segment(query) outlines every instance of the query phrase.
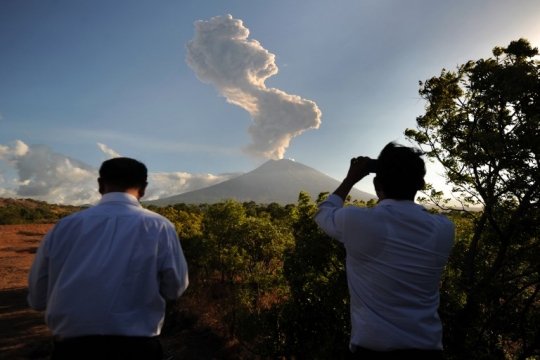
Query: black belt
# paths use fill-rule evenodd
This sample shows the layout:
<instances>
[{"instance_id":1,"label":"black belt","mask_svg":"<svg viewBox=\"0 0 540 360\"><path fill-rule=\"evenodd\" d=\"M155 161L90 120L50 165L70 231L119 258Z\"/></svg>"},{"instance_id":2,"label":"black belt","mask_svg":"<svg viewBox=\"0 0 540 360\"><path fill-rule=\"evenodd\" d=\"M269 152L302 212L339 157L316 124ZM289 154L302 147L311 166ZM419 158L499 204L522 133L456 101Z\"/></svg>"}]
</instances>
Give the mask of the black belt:
<instances>
[{"instance_id":1,"label":"black belt","mask_svg":"<svg viewBox=\"0 0 540 360\"><path fill-rule=\"evenodd\" d=\"M351 359L374 360L383 360L404 359L427 360L434 360L443 359L443 354L442 350L433 350L411 349L394 350L385 352L386 351L376 351L365 348L364 347L356 346L356 348L351 355Z\"/></svg>"}]
</instances>

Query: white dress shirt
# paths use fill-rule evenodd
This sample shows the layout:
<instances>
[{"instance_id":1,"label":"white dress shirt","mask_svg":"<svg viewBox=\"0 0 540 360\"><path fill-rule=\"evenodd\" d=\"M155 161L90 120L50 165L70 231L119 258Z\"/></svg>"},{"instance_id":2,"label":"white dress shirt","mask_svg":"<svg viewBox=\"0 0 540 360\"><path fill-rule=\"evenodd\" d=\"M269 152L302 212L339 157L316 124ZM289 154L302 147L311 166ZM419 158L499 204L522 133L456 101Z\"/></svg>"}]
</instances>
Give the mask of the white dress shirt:
<instances>
[{"instance_id":1,"label":"white dress shirt","mask_svg":"<svg viewBox=\"0 0 540 360\"><path fill-rule=\"evenodd\" d=\"M36 310L46 310L45 319L53 334L66 338L91 335L158 336L163 323L166 301L178 299L188 285L187 265L174 226L165 218L142 207L135 196L126 193L115 192L105 194L97 205L62 219L46 234L39 247L29 274L29 305Z\"/></svg>"},{"instance_id":2,"label":"white dress shirt","mask_svg":"<svg viewBox=\"0 0 540 360\"><path fill-rule=\"evenodd\" d=\"M439 285L442 273L452 248L455 232L453 223L443 214L430 214L426 209L412 201L383 199L374 208L343 207L343 199L333 194L320 204L315 219L322 230L331 237L343 243L347 251L346 266L351 302L351 348L356 345L377 351L385 351L414 348L428 350L442 349L442 325L437 312L439 305Z\"/></svg>"}]
</instances>

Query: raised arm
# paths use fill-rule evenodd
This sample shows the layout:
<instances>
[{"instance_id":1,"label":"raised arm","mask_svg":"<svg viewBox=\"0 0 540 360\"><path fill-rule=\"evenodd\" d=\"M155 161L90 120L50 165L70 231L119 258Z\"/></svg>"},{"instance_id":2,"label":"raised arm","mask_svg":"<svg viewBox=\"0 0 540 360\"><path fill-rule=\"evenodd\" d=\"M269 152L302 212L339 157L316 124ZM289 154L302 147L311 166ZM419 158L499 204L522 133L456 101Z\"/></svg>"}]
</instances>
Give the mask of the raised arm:
<instances>
[{"instance_id":1,"label":"raised arm","mask_svg":"<svg viewBox=\"0 0 540 360\"><path fill-rule=\"evenodd\" d=\"M338 196L343 200L345 200L351 190L353 186L366 176L368 175L367 166L370 159L369 157L358 157L356 158L352 158L350 162L350 166L347 175L343 181L333 193Z\"/></svg>"}]
</instances>

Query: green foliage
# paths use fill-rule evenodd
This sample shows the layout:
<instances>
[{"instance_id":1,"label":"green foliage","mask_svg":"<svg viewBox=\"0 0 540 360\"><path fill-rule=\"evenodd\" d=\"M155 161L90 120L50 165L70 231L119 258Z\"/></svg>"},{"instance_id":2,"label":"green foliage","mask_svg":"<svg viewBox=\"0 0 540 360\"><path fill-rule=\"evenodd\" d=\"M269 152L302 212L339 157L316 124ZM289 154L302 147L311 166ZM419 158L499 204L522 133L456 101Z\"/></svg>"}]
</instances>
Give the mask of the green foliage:
<instances>
[{"instance_id":1,"label":"green foliage","mask_svg":"<svg viewBox=\"0 0 540 360\"><path fill-rule=\"evenodd\" d=\"M236 338L246 347L263 358L310 358L315 359L342 358L346 355L350 326L344 248L337 242L329 238L318 228L313 219L316 207L308 193L301 192L298 205L288 205L284 207L278 204L260 205L251 202L239 203L231 200L189 208L177 205L151 209L169 218L175 224L189 265L191 284L203 284L218 304L217 310L222 323L226 325L228 336ZM316 201L321 201L328 193L322 193Z\"/></svg>"},{"instance_id":2,"label":"green foliage","mask_svg":"<svg viewBox=\"0 0 540 360\"><path fill-rule=\"evenodd\" d=\"M468 62L453 72L443 70L440 76L421 82L420 94L427 103L425 114L417 118L417 130L407 129L405 135L426 149L426 154L444 165L446 179L453 187L459 201L464 205L462 214L452 216L458 228L456 243L446 274L442 294L441 315L445 321L445 342L449 358L496 358L521 359L540 354L540 330L537 324L540 316L540 277L538 236L540 227L538 205L540 194L540 65L536 59L538 48L532 48L525 39L511 42L506 48L496 47L491 58ZM443 207L441 193L429 188L428 197ZM482 205L482 212L470 212L465 206L471 204Z\"/></svg>"},{"instance_id":3,"label":"green foliage","mask_svg":"<svg viewBox=\"0 0 540 360\"><path fill-rule=\"evenodd\" d=\"M66 205L59 205L49 204L45 202L31 199L9 199L0 198L0 225L21 224L48 223L55 223L60 219L68 215L83 209L82 207Z\"/></svg>"},{"instance_id":4,"label":"green foliage","mask_svg":"<svg viewBox=\"0 0 540 360\"><path fill-rule=\"evenodd\" d=\"M317 209L306 192L299 195L298 205L293 217L293 226L295 245L287 254L285 262L286 275L291 291L290 298L282 306L283 314L281 324L285 341L283 354L290 357L295 356L299 359L339 359L345 356L350 333L349 304L345 268L345 251L343 246L323 233L312 219ZM322 201L327 194L321 194L317 201Z\"/></svg>"},{"instance_id":5,"label":"green foliage","mask_svg":"<svg viewBox=\"0 0 540 360\"><path fill-rule=\"evenodd\" d=\"M204 261L208 275L212 276L217 273L221 276L221 281L234 282L236 276L242 260L240 255L237 241L240 230L240 226L246 217L245 210L241 204L229 199L229 200L209 206L205 213L202 223L202 231L201 244L204 251Z\"/></svg>"},{"instance_id":6,"label":"green foliage","mask_svg":"<svg viewBox=\"0 0 540 360\"><path fill-rule=\"evenodd\" d=\"M251 331L253 324L276 331L274 322L268 323L264 312L272 307L274 303L288 296L289 290L283 274L283 259L285 251L292 245L293 239L289 227L283 225L284 208L276 204L267 207L250 202L242 204L229 199L216 204L206 204L196 207L187 208L178 204L164 208L152 208L157 212L171 220L176 226L182 246L189 263L191 281L205 284L219 301L219 315L227 327L229 336L238 338L258 351L275 351L274 345L269 346L275 337L261 336L253 336L259 333Z\"/></svg>"}]
</instances>

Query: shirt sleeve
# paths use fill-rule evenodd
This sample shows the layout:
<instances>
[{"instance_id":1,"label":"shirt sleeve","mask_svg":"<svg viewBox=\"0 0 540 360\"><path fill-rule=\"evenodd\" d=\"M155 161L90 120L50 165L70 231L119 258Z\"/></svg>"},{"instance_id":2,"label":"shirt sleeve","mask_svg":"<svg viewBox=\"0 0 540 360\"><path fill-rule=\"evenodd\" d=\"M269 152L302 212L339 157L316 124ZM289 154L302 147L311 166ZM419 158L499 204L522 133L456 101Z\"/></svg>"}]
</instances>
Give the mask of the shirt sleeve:
<instances>
[{"instance_id":1,"label":"shirt sleeve","mask_svg":"<svg viewBox=\"0 0 540 360\"><path fill-rule=\"evenodd\" d=\"M187 263L184 256L181 246L174 227L172 224L168 224L165 234L166 238L165 241L166 245L165 254L160 271L160 293L165 300L175 300L181 296L189 284Z\"/></svg>"},{"instance_id":2,"label":"shirt sleeve","mask_svg":"<svg viewBox=\"0 0 540 360\"><path fill-rule=\"evenodd\" d=\"M318 225L328 236L341 241L344 227L345 214L343 206L344 202L338 195L331 194L326 200L319 204L319 208L315 216L315 221Z\"/></svg>"},{"instance_id":3,"label":"shirt sleeve","mask_svg":"<svg viewBox=\"0 0 540 360\"><path fill-rule=\"evenodd\" d=\"M45 236L39 246L30 270L28 280L28 292L27 301L30 307L36 310L45 310L47 305L48 281L49 276L48 272L49 264L48 247L49 239L52 235L53 230L50 230Z\"/></svg>"}]
</instances>

